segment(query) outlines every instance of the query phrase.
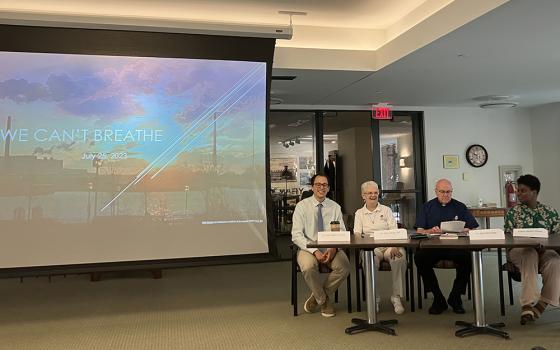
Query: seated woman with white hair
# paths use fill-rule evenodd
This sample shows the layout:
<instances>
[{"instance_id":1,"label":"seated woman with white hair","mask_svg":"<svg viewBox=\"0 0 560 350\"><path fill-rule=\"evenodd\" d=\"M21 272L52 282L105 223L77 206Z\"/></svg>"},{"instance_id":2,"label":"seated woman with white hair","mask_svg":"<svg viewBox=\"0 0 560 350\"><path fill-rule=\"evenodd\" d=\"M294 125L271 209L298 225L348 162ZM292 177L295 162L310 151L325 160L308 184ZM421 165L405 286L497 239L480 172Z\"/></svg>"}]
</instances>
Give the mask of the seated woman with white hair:
<instances>
[{"instance_id":1,"label":"seated woman with white hair","mask_svg":"<svg viewBox=\"0 0 560 350\"><path fill-rule=\"evenodd\" d=\"M379 203L379 189L377 183L373 181L367 181L361 185L361 189L362 197L365 202L364 206L356 211L354 225L354 234L368 234L372 233L376 230L386 230L398 228L396 221L390 208ZM401 297L403 296L404 284L404 276L406 269L406 256L404 248L390 247L374 248L376 266L379 266L379 262L383 260L388 261L391 267L392 279L392 291L391 301L394 307L395 313L402 314L405 310L402 304Z\"/></svg>"}]
</instances>

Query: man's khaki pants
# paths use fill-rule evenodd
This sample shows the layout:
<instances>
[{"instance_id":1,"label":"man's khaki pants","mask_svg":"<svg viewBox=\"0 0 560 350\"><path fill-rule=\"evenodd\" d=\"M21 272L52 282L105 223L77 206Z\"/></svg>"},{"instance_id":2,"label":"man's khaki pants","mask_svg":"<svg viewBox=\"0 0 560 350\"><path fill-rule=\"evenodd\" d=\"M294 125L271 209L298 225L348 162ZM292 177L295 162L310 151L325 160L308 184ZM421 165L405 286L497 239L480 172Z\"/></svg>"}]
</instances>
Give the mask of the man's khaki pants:
<instances>
[{"instance_id":1,"label":"man's khaki pants","mask_svg":"<svg viewBox=\"0 0 560 350\"><path fill-rule=\"evenodd\" d=\"M350 271L350 263L346 254L342 251L338 251L333 260L327 264L332 271L322 284L319 271L319 263L315 256L307 251L298 250L297 261L305 281L310 289L318 304L322 305L325 301L328 295L333 295L343 281L348 275Z\"/></svg>"},{"instance_id":2,"label":"man's khaki pants","mask_svg":"<svg viewBox=\"0 0 560 350\"><path fill-rule=\"evenodd\" d=\"M534 248L513 248L509 253L509 260L519 268L521 274L522 290L520 301L522 305L529 305L537 302L539 299L553 306L559 306L560 292L560 256L555 250L547 250L540 256ZM537 274L541 271L543 286L540 295L537 289Z\"/></svg>"}]
</instances>

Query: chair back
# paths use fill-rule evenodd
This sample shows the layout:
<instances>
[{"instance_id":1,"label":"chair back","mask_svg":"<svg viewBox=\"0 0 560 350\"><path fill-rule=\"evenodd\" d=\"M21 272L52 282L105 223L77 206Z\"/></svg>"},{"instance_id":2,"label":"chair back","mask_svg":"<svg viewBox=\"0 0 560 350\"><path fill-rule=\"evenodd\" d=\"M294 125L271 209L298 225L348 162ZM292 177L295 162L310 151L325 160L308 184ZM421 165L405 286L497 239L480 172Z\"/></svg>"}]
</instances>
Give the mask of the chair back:
<instances>
[{"instance_id":1,"label":"chair back","mask_svg":"<svg viewBox=\"0 0 560 350\"><path fill-rule=\"evenodd\" d=\"M354 214L343 214L343 219L345 223L346 230L351 232L352 233L353 233L354 225Z\"/></svg>"}]
</instances>

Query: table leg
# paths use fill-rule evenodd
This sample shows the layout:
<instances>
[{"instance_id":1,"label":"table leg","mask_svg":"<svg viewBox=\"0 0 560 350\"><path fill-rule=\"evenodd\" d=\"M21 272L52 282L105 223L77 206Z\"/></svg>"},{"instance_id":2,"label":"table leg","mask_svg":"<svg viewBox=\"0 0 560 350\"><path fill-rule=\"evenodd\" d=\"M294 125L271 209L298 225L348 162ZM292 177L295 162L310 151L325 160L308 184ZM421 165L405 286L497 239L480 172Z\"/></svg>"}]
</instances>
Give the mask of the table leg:
<instances>
[{"instance_id":1,"label":"table leg","mask_svg":"<svg viewBox=\"0 0 560 350\"><path fill-rule=\"evenodd\" d=\"M476 334L491 334L499 336L509 340L509 334L499 328L505 327L505 323L496 323L488 324L486 323L484 306L484 294L482 270L482 255L481 251L472 251L473 279L474 302L475 320L474 324L463 321L457 321L455 325L465 327L456 331L455 335L459 337Z\"/></svg>"},{"instance_id":2,"label":"table leg","mask_svg":"<svg viewBox=\"0 0 560 350\"><path fill-rule=\"evenodd\" d=\"M409 284L410 288L410 294L411 312L415 312L415 307L414 286L414 261L413 250L411 249L406 249L409 253L408 259L408 264L410 264Z\"/></svg>"},{"instance_id":3,"label":"table leg","mask_svg":"<svg viewBox=\"0 0 560 350\"><path fill-rule=\"evenodd\" d=\"M500 308L501 316L505 316L505 312L504 291L503 281L502 262L502 250L501 248L497 248L498 266L498 272L500 299Z\"/></svg>"},{"instance_id":4,"label":"table leg","mask_svg":"<svg viewBox=\"0 0 560 350\"><path fill-rule=\"evenodd\" d=\"M376 285L375 287L376 279L376 270L373 250L366 250L364 251L366 286L367 320L357 318L353 318L352 323L356 325L349 327L344 331L348 334L352 334L363 331L378 331L392 335L396 335L395 330L390 327L390 326L399 322L396 320L392 320L378 321L376 311Z\"/></svg>"}]
</instances>

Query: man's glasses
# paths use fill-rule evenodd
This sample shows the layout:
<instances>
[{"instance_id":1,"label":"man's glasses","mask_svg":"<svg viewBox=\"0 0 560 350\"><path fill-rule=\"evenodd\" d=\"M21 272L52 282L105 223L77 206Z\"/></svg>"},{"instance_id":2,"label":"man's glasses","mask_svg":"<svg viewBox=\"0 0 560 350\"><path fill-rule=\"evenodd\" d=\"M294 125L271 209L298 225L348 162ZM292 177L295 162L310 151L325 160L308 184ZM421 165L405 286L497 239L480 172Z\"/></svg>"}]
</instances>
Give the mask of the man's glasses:
<instances>
[{"instance_id":1,"label":"man's glasses","mask_svg":"<svg viewBox=\"0 0 560 350\"><path fill-rule=\"evenodd\" d=\"M368 193L363 193L364 195L369 196L374 196L379 194L379 192L366 192Z\"/></svg>"},{"instance_id":2,"label":"man's glasses","mask_svg":"<svg viewBox=\"0 0 560 350\"><path fill-rule=\"evenodd\" d=\"M438 190L436 191L440 194L452 194L453 190L443 191L445 190Z\"/></svg>"},{"instance_id":3,"label":"man's glasses","mask_svg":"<svg viewBox=\"0 0 560 350\"><path fill-rule=\"evenodd\" d=\"M329 184L327 183L315 183L314 186L318 188L329 188Z\"/></svg>"}]
</instances>

